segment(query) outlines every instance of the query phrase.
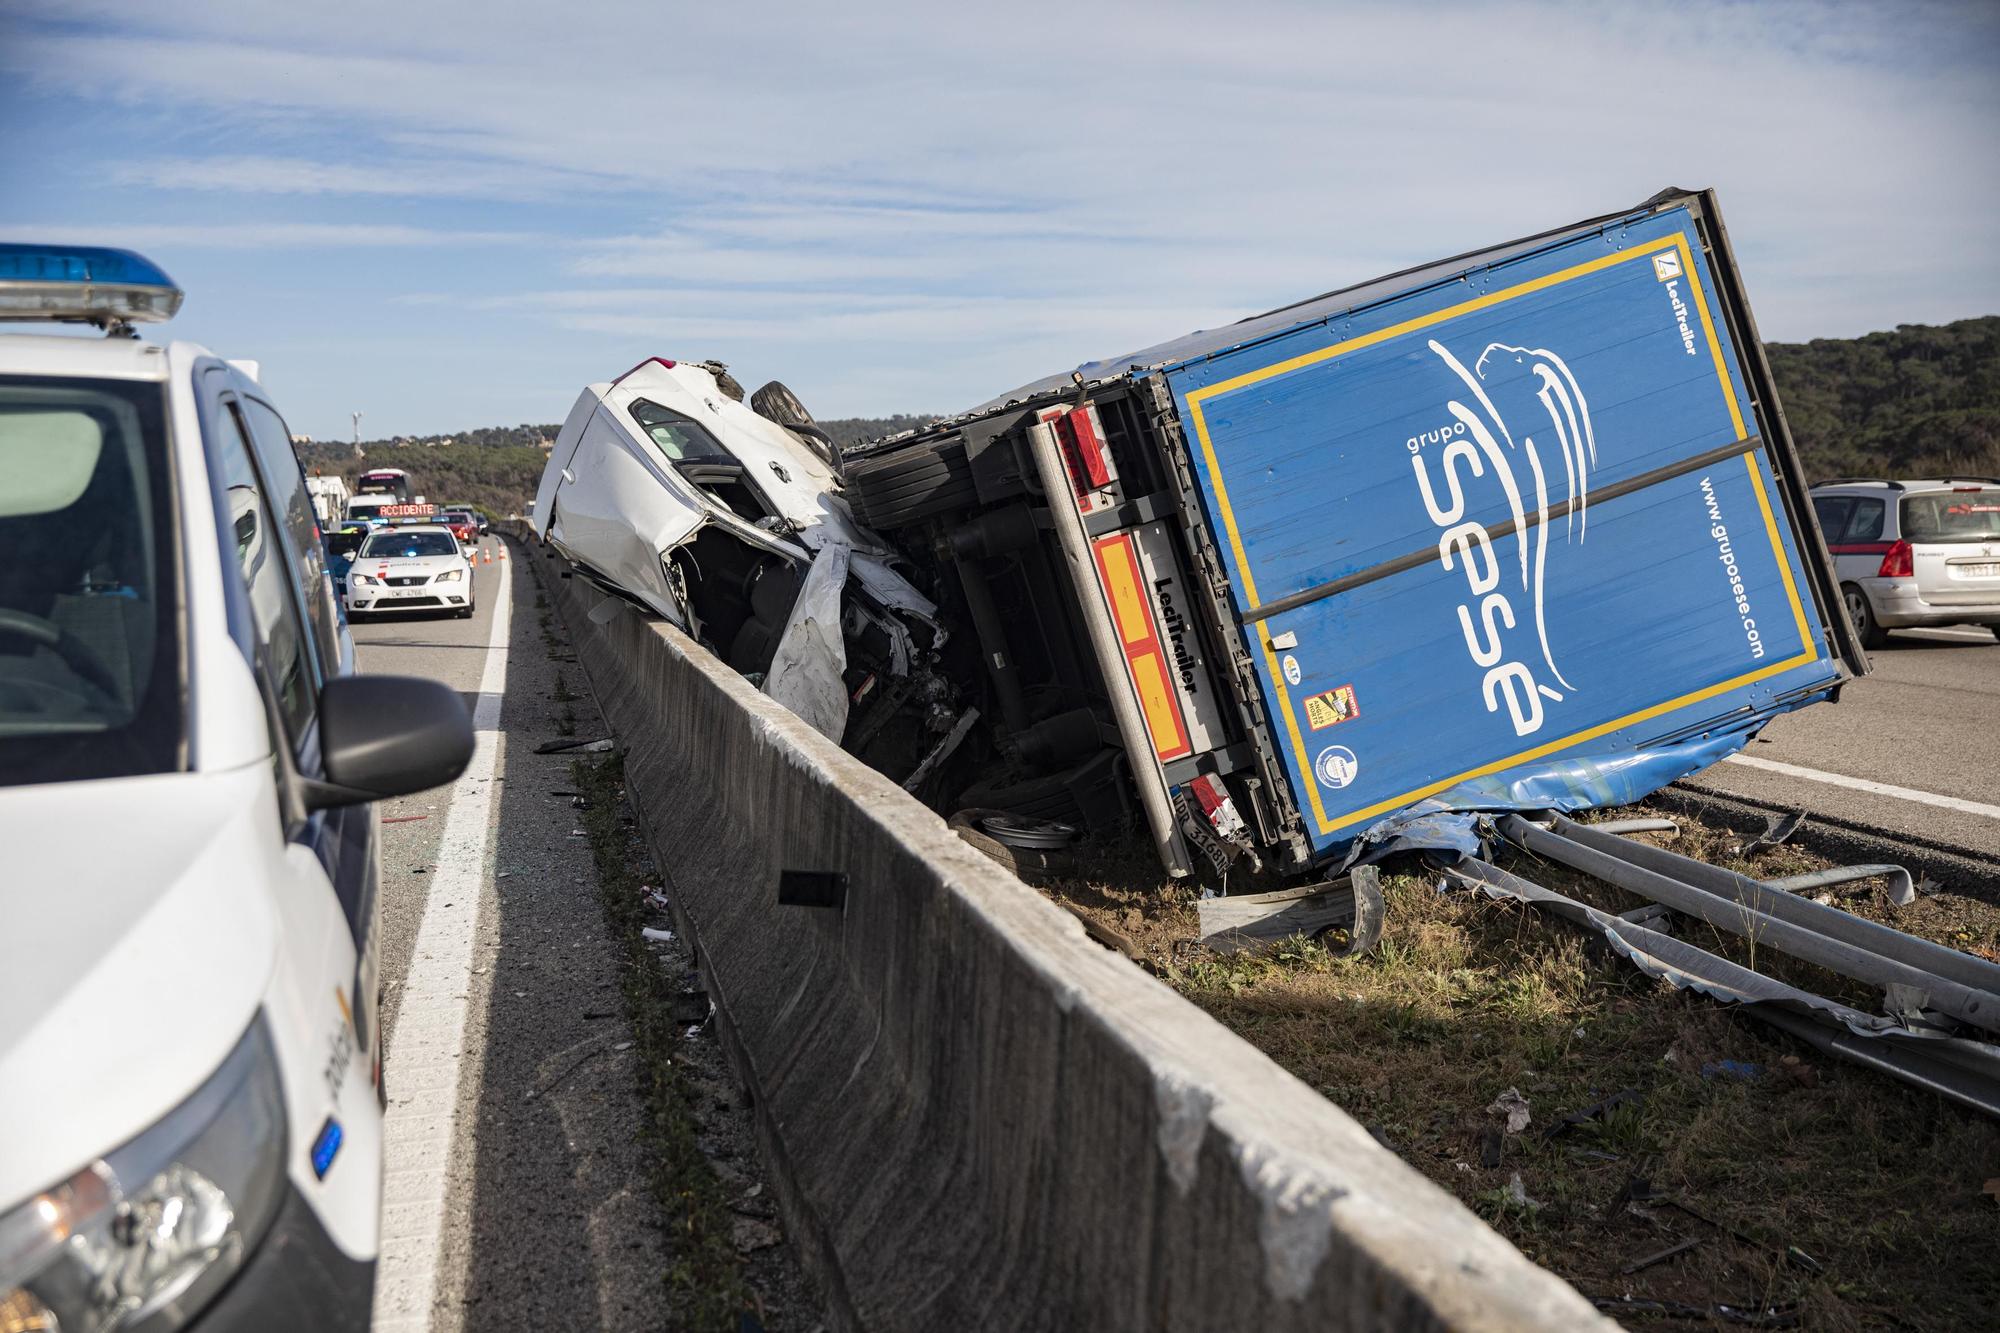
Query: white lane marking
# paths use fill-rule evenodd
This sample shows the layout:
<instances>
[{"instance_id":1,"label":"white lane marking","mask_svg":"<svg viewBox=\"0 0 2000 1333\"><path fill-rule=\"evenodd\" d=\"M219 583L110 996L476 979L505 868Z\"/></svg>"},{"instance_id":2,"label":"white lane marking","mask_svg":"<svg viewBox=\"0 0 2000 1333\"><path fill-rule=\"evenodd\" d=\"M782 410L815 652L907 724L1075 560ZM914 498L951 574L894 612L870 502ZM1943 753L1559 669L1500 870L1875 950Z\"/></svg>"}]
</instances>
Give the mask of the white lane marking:
<instances>
[{"instance_id":1,"label":"white lane marking","mask_svg":"<svg viewBox=\"0 0 2000 1333\"><path fill-rule=\"evenodd\" d=\"M488 829L494 799L501 707L506 680L511 603L510 581L504 571L498 582L474 721L475 753L453 790L386 1061L385 1078L391 1099L384 1125L383 1217L374 1314L376 1333L429 1328L436 1289L448 1185L479 901L487 876Z\"/></svg>"},{"instance_id":2,"label":"white lane marking","mask_svg":"<svg viewBox=\"0 0 2000 1333\"><path fill-rule=\"evenodd\" d=\"M1996 641L1991 632L1981 629L1945 628L1913 628L1901 632L1907 634L1957 638L1992 643Z\"/></svg>"},{"instance_id":3,"label":"white lane marking","mask_svg":"<svg viewBox=\"0 0 2000 1333\"><path fill-rule=\"evenodd\" d=\"M1741 754L1727 757L1725 761L1792 777L1839 786L1897 799L2000 820L2000 807L1948 796L1847 776Z\"/></svg>"}]
</instances>

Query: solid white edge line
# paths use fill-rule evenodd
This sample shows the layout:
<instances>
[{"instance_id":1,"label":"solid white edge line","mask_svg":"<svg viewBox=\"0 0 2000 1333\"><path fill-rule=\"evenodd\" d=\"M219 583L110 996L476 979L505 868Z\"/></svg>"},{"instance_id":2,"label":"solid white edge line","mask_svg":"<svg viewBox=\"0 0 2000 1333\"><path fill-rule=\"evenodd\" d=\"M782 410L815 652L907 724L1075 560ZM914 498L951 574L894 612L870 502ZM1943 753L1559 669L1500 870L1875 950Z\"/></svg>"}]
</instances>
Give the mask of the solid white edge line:
<instances>
[{"instance_id":1,"label":"solid white edge line","mask_svg":"<svg viewBox=\"0 0 2000 1333\"><path fill-rule=\"evenodd\" d=\"M1724 761L1802 779L1839 786L1897 799L2000 820L2000 807L1948 796L1803 767L1772 760L1738 754L1726 757Z\"/></svg>"},{"instance_id":2,"label":"solid white edge line","mask_svg":"<svg viewBox=\"0 0 2000 1333\"><path fill-rule=\"evenodd\" d=\"M385 1116L382 1224L374 1308L375 1330L428 1329L438 1284L439 1251L443 1233L479 903L486 880L490 819L493 805L511 617L509 565L501 565L474 721L475 752L453 788L384 1070L390 1103Z\"/></svg>"}]
</instances>

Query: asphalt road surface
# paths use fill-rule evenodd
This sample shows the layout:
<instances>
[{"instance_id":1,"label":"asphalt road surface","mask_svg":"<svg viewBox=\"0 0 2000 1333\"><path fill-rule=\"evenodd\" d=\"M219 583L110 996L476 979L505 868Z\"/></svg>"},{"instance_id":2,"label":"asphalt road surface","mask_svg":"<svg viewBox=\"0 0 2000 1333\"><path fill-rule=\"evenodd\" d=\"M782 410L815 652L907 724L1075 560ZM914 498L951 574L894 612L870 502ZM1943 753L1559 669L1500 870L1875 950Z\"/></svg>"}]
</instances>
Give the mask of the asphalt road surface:
<instances>
[{"instance_id":1,"label":"asphalt road surface","mask_svg":"<svg viewBox=\"0 0 2000 1333\"><path fill-rule=\"evenodd\" d=\"M1744 753L1688 780L1687 786L1770 802L2000 861L2000 643L1985 629L1895 631L1887 647L1872 654L1873 674L1850 683L1838 704L1815 706L1774 720Z\"/></svg>"},{"instance_id":2,"label":"asphalt road surface","mask_svg":"<svg viewBox=\"0 0 2000 1333\"><path fill-rule=\"evenodd\" d=\"M567 690L584 694L577 667L553 662L538 621L535 584L520 559L475 568L476 614L468 620L410 615L365 621L352 629L363 671L431 676L457 687L474 713L480 748L465 776L449 788L383 804L383 954L387 1157L376 1329L658 1329L668 1317L661 1277L667 1261L643 1162L634 1059L616 982L619 954L607 936L586 840L577 836L569 797L568 756L533 754L534 744L557 736L556 671L568 671Z\"/></svg>"}]
</instances>

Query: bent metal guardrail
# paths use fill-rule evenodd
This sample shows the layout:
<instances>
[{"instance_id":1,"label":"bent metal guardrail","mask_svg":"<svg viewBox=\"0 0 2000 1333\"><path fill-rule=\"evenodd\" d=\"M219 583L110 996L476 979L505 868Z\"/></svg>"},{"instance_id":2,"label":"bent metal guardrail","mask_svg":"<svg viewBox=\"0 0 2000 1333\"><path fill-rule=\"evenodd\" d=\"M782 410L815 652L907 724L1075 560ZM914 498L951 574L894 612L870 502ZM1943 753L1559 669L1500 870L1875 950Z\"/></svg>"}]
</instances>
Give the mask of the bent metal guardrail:
<instances>
[{"instance_id":1,"label":"bent metal guardrail","mask_svg":"<svg viewBox=\"0 0 2000 1333\"><path fill-rule=\"evenodd\" d=\"M612 607L582 579L549 578L560 562L536 559L626 757L629 792L670 880L676 911L695 942L735 1066L755 1097L758 1130L791 1235L840 1328L1357 1329L1596 1329L1610 1327L1577 1292L1532 1263L1448 1195L1384 1149L1348 1116L1159 982L1088 940L1078 922L957 839L937 816L767 698L670 627ZM779 906L776 886L784 870L839 871L847 887L839 907Z\"/></svg>"}]
</instances>

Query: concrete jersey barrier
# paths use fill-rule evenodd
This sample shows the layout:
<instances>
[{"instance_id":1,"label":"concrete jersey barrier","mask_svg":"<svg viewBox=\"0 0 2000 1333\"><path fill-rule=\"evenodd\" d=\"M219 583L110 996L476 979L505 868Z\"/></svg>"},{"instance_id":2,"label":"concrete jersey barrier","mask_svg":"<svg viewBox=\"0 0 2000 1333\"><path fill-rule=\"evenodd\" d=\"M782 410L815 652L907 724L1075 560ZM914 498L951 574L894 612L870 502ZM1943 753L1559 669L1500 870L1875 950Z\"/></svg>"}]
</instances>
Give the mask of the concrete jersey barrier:
<instances>
[{"instance_id":1,"label":"concrete jersey barrier","mask_svg":"<svg viewBox=\"0 0 2000 1333\"><path fill-rule=\"evenodd\" d=\"M1612 1327L1572 1288L1538 1267L1330 1103L1154 978L1087 939L1076 920L960 841L937 815L803 724L670 626L612 607L581 578L547 578L560 564L536 559L626 757L630 796L659 853L682 924L695 940L737 1069L757 1101L757 1122L788 1228L838 1327L861 1329L1551 1329ZM840 871L848 877L844 909L778 906L775 887L782 869Z\"/></svg>"}]
</instances>

